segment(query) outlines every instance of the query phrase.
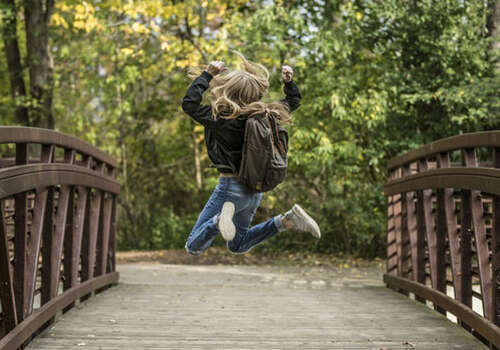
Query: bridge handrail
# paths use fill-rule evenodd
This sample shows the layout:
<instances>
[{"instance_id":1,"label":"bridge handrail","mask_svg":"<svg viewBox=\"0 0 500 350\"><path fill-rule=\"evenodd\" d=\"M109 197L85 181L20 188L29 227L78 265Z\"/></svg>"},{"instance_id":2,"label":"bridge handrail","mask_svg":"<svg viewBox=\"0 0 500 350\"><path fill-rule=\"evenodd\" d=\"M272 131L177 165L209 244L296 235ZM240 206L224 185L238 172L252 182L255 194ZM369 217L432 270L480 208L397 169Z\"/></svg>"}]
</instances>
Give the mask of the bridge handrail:
<instances>
[{"instance_id":1,"label":"bridge handrail","mask_svg":"<svg viewBox=\"0 0 500 350\"><path fill-rule=\"evenodd\" d=\"M48 129L32 127L4 126L0 126L0 144L5 144L10 143L21 144L25 143L32 144L50 144L67 149L71 149L86 156L90 156L99 161L106 163L110 168L115 168L119 165L113 157L97 148L75 137Z\"/></svg>"},{"instance_id":2,"label":"bridge handrail","mask_svg":"<svg viewBox=\"0 0 500 350\"><path fill-rule=\"evenodd\" d=\"M500 130L459 135L435 141L388 161L389 179L383 190L388 199L387 232L387 272L384 276L384 283L404 294L413 293L419 302L431 301L438 312L455 314L460 324L490 344L500 348ZM473 309L473 297L482 301L482 315ZM447 287L453 287L454 299L447 295ZM477 283L480 288L479 293L474 286ZM479 164L478 155L484 158Z\"/></svg>"},{"instance_id":3,"label":"bridge handrail","mask_svg":"<svg viewBox=\"0 0 500 350\"><path fill-rule=\"evenodd\" d=\"M12 147L5 149L10 157L4 158L0 148L0 299L1 303L0 324L0 349L15 349L26 344L35 336L53 322L57 313L66 311L81 301L117 282L119 277L115 267L116 223L117 197L120 187L115 178L117 162L109 155L76 138L47 129L18 127L0 127L0 144L15 144L15 154L12 158ZM62 148L62 158L57 156L57 148Z\"/></svg>"},{"instance_id":4,"label":"bridge handrail","mask_svg":"<svg viewBox=\"0 0 500 350\"><path fill-rule=\"evenodd\" d=\"M489 147L497 147L500 143L500 131L485 131L458 135L442 139L435 141L413 150L409 151L388 161L387 167L390 170L418 160L418 159L427 158L438 153L470 148Z\"/></svg>"}]
</instances>

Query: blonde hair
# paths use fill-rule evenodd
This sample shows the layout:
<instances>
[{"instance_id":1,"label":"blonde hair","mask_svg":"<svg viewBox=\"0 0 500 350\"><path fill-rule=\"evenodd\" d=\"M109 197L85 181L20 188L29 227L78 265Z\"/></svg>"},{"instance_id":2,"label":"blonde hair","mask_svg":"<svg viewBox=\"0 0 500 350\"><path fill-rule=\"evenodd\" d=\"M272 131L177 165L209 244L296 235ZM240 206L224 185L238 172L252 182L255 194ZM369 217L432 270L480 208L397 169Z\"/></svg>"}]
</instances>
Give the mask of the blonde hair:
<instances>
[{"instance_id":1,"label":"blonde hair","mask_svg":"<svg viewBox=\"0 0 500 350\"><path fill-rule=\"evenodd\" d=\"M279 102L264 103L260 100L268 93L269 85L269 71L261 64L248 61L240 52L232 51L241 59L242 69L227 70L214 76L210 83L210 87L208 93L214 119L219 117L227 119L233 119L237 118L241 115L246 115L249 117L260 115L274 115L280 124L291 124L292 122L287 105ZM192 76L199 72L199 68L190 70Z\"/></svg>"}]
</instances>

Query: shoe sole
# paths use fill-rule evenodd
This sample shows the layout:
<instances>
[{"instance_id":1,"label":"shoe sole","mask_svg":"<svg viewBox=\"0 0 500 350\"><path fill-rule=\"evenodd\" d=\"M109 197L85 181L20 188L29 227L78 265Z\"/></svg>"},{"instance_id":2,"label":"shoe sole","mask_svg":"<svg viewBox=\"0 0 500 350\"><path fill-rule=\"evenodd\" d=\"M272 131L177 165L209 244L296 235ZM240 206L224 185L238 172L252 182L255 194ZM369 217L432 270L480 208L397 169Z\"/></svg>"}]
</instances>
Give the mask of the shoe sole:
<instances>
[{"instance_id":1,"label":"shoe sole","mask_svg":"<svg viewBox=\"0 0 500 350\"><path fill-rule=\"evenodd\" d=\"M314 219L313 219L297 204L296 204L291 208L294 213L308 224L308 226L312 227L312 231L309 231L312 235L318 239L322 238L321 237L321 234L319 226Z\"/></svg>"},{"instance_id":2,"label":"shoe sole","mask_svg":"<svg viewBox=\"0 0 500 350\"><path fill-rule=\"evenodd\" d=\"M231 202L224 202L221 213L219 219L219 229L224 240L228 241L232 241L234 239L236 230L232 219L234 214L235 208L234 204Z\"/></svg>"}]
</instances>

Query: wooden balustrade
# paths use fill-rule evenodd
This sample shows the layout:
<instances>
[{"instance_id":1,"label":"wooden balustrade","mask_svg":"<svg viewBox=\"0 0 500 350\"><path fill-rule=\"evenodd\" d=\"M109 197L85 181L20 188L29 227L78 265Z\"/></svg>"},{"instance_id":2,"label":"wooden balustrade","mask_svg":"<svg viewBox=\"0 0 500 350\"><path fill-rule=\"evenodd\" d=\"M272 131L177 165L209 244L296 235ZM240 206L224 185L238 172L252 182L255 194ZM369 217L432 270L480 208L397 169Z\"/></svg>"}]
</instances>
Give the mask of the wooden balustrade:
<instances>
[{"instance_id":1,"label":"wooden balustrade","mask_svg":"<svg viewBox=\"0 0 500 350\"><path fill-rule=\"evenodd\" d=\"M459 135L434 142L390 160L388 164L389 180L385 187L385 193L388 198L388 217L387 272L383 277L388 286L405 294L413 293L416 300L423 302L430 301L438 312L455 314L460 324L493 347L500 349L500 130ZM474 301L481 306L482 310L473 310Z\"/></svg>"},{"instance_id":2,"label":"wooden balustrade","mask_svg":"<svg viewBox=\"0 0 500 350\"><path fill-rule=\"evenodd\" d=\"M117 162L107 154L76 138L46 129L19 127L0 127L0 296L1 302L0 325L0 349L16 349L26 344L38 332L52 322L58 312L67 310L80 300L118 281L118 274L115 269L116 200L119 191L119 185L115 178Z\"/></svg>"}]
</instances>

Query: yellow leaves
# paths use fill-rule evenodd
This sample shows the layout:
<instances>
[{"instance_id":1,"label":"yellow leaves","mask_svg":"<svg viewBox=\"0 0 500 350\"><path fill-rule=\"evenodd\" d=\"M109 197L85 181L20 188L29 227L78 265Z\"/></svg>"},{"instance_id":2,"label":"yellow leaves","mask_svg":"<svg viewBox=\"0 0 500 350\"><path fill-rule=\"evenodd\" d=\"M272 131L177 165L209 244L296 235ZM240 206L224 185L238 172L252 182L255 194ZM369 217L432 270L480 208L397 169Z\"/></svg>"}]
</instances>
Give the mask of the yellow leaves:
<instances>
[{"instance_id":1,"label":"yellow leaves","mask_svg":"<svg viewBox=\"0 0 500 350\"><path fill-rule=\"evenodd\" d=\"M196 142L197 144L201 144L204 140L204 135L203 133L199 135L196 138Z\"/></svg>"},{"instance_id":2,"label":"yellow leaves","mask_svg":"<svg viewBox=\"0 0 500 350\"><path fill-rule=\"evenodd\" d=\"M460 92L459 90L458 96L459 98L463 96L464 95L464 91L462 89Z\"/></svg>"},{"instance_id":3,"label":"yellow leaves","mask_svg":"<svg viewBox=\"0 0 500 350\"><path fill-rule=\"evenodd\" d=\"M132 46L120 48L120 56L122 56L124 58L130 58L128 57L138 58L143 55L144 55L144 50L140 49L137 48L136 45L132 45Z\"/></svg>"},{"instance_id":4,"label":"yellow leaves","mask_svg":"<svg viewBox=\"0 0 500 350\"><path fill-rule=\"evenodd\" d=\"M51 17L51 23L56 26L61 26L65 29L68 29L68 24L66 20L58 13L54 13Z\"/></svg>"},{"instance_id":5,"label":"yellow leaves","mask_svg":"<svg viewBox=\"0 0 500 350\"><path fill-rule=\"evenodd\" d=\"M151 20L149 24L149 25L153 31L154 31L158 33L162 32L161 31L161 28L156 24L154 20Z\"/></svg>"},{"instance_id":6,"label":"yellow leaves","mask_svg":"<svg viewBox=\"0 0 500 350\"><path fill-rule=\"evenodd\" d=\"M181 58L176 61L176 66L180 68L185 68L191 66L195 66L199 65L201 61L201 57L199 53L195 51L192 51L185 56L185 58Z\"/></svg>"},{"instance_id":7,"label":"yellow leaves","mask_svg":"<svg viewBox=\"0 0 500 350\"><path fill-rule=\"evenodd\" d=\"M122 48L120 51L122 55L127 56L132 56L134 52L134 50L130 48Z\"/></svg>"},{"instance_id":8,"label":"yellow leaves","mask_svg":"<svg viewBox=\"0 0 500 350\"><path fill-rule=\"evenodd\" d=\"M71 18L72 27L76 30L81 30L89 32L95 29L101 29L104 27L98 21L97 17L95 15L95 8L88 2L84 1L75 5L70 5L59 2L56 3L56 7L57 11L51 16L51 23L56 26L60 26L67 30L70 26L66 18Z\"/></svg>"},{"instance_id":9,"label":"yellow leaves","mask_svg":"<svg viewBox=\"0 0 500 350\"><path fill-rule=\"evenodd\" d=\"M62 2L56 2L55 4L55 8L63 12L70 12L72 10L71 7Z\"/></svg>"},{"instance_id":10,"label":"yellow leaves","mask_svg":"<svg viewBox=\"0 0 500 350\"><path fill-rule=\"evenodd\" d=\"M331 140L329 138L326 134L323 134L320 139L320 145L323 147L327 148L331 148L332 146Z\"/></svg>"},{"instance_id":11,"label":"yellow leaves","mask_svg":"<svg viewBox=\"0 0 500 350\"><path fill-rule=\"evenodd\" d=\"M355 18L359 21L361 21L363 18L363 13L359 12L356 12L355 14Z\"/></svg>"},{"instance_id":12,"label":"yellow leaves","mask_svg":"<svg viewBox=\"0 0 500 350\"><path fill-rule=\"evenodd\" d=\"M202 132L204 131L204 127L201 125L196 124L193 129L195 133L196 132Z\"/></svg>"},{"instance_id":13,"label":"yellow leaves","mask_svg":"<svg viewBox=\"0 0 500 350\"><path fill-rule=\"evenodd\" d=\"M332 94L331 97L330 101L330 105L331 109L335 108L335 107L339 102L339 98L336 94Z\"/></svg>"},{"instance_id":14,"label":"yellow leaves","mask_svg":"<svg viewBox=\"0 0 500 350\"><path fill-rule=\"evenodd\" d=\"M142 34L149 35L150 31L144 24L138 22L134 22L132 25L132 30L137 33Z\"/></svg>"}]
</instances>

